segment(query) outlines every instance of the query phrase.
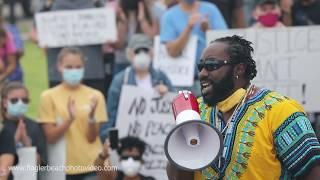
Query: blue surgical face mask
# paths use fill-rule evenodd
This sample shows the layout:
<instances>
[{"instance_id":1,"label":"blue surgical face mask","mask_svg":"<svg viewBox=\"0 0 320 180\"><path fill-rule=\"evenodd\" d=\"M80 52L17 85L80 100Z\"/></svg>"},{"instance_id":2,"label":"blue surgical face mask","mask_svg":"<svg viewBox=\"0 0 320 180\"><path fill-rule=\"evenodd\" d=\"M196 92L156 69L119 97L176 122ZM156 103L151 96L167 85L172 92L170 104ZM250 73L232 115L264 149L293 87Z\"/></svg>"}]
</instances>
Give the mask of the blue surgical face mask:
<instances>
[{"instance_id":1,"label":"blue surgical face mask","mask_svg":"<svg viewBox=\"0 0 320 180\"><path fill-rule=\"evenodd\" d=\"M197 0L184 0L185 2L191 5L192 4Z\"/></svg>"},{"instance_id":2,"label":"blue surgical face mask","mask_svg":"<svg viewBox=\"0 0 320 180\"><path fill-rule=\"evenodd\" d=\"M24 115L28 110L28 104L24 103L20 98L18 101L19 102L13 103L9 101L8 102L7 111L8 115L15 117L19 117Z\"/></svg>"},{"instance_id":3,"label":"blue surgical face mask","mask_svg":"<svg viewBox=\"0 0 320 180\"><path fill-rule=\"evenodd\" d=\"M62 75L63 73L63 80L68 84L72 86L76 86L76 85L80 84L80 83L84 76L84 69L82 68L78 68L80 69L64 69Z\"/></svg>"}]
</instances>

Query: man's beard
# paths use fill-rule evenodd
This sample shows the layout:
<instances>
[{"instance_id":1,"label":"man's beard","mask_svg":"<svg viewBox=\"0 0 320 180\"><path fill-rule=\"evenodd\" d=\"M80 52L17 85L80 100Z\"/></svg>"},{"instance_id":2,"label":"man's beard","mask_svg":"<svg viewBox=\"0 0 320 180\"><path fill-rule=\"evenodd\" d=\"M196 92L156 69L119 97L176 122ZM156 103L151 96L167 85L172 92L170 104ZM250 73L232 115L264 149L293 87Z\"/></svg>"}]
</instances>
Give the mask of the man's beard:
<instances>
[{"instance_id":1,"label":"man's beard","mask_svg":"<svg viewBox=\"0 0 320 180\"><path fill-rule=\"evenodd\" d=\"M233 88L234 88L233 75L232 76L233 69L230 69L230 70L221 80L217 82L210 80L212 85L211 94L210 96L203 96L203 98L204 102L210 106L215 106L217 103L222 101L226 99L230 94Z\"/></svg>"}]
</instances>

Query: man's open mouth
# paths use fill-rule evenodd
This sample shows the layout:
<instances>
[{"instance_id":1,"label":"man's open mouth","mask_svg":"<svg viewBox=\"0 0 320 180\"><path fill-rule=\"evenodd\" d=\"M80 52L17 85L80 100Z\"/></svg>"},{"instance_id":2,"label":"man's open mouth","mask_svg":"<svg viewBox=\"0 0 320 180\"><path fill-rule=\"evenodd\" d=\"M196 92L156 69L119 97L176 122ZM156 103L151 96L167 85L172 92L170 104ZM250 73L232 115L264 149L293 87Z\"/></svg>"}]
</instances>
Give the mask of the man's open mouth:
<instances>
[{"instance_id":1,"label":"man's open mouth","mask_svg":"<svg viewBox=\"0 0 320 180\"><path fill-rule=\"evenodd\" d=\"M210 82L206 81L201 81L201 90L203 95L207 95L210 91L212 86Z\"/></svg>"}]
</instances>

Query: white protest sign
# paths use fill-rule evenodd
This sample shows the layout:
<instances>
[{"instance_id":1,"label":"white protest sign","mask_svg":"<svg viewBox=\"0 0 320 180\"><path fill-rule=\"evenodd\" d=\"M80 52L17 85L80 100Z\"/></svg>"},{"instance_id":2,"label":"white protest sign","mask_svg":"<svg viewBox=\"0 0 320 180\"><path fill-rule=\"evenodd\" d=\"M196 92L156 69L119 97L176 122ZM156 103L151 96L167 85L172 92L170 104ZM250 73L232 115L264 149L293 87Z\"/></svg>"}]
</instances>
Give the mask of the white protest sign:
<instances>
[{"instance_id":1,"label":"white protest sign","mask_svg":"<svg viewBox=\"0 0 320 180\"><path fill-rule=\"evenodd\" d=\"M154 93L134 86L124 85L122 89L120 101L118 108L117 122L116 126L119 130L119 137L121 138L129 135L138 137L145 141L148 145L145 153L143 159L145 163L141 173L153 177L159 180L167 180L166 169L167 160L164 151L164 144L166 136L175 125L171 107L172 100L175 95L173 93L169 93L162 97L154 97Z\"/></svg>"},{"instance_id":2,"label":"white protest sign","mask_svg":"<svg viewBox=\"0 0 320 180\"><path fill-rule=\"evenodd\" d=\"M43 179L48 180L57 180L57 179L61 180L65 180L66 178L66 174L64 170L64 168L66 160L66 143L64 137L60 138L55 144L47 144L47 153L48 163L48 167L52 167L52 169L45 169L47 170L40 172L42 173L41 175ZM58 117L57 120L57 124L59 125L62 123L62 119Z\"/></svg>"},{"instance_id":3,"label":"white protest sign","mask_svg":"<svg viewBox=\"0 0 320 180\"><path fill-rule=\"evenodd\" d=\"M284 95L294 98L302 104L306 110L311 112L320 111L320 95L319 97L320 88L319 79L320 75L319 71L320 63L319 59L320 55L320 26L310 26L306 27L279 28L265 29L239 29L227 31L209 31L207 34L207 43L217 38L235 34L240 35L253 43L253 47L255 52L253 57L256 62L258 74L254 81L254 83L261 87L265 87L269 89L278 91Z\"/></svg>"},{"instance_id":4,"label":"white protest sign","mask_svg":"<svg viewBox=\"0 0 320 180\"><path fill-rule=\"evenodd\" d=\"M51 48L58 47L71 46L90 45L106 43L107 41L114 42L117 38L116 22L115 9L108 7L102 8L96 8L81 10L57 11L51 12L37 13L35 19L36 17L36 22L38 35L39 39L39 45L42 47L47 47Z\"/></svg>"},{"instance_id":5,"label":"white protest sign","mask_svg":"<svg viewBox=\"0 0 320 180\"><path fill-rule=\"evenodd\" d=\"M37 156L36 148L34 147L22 147L24 148L19 148L17 149L17 153L19 160L18 165L17 163L16 168L12 170L12 174L13 174L15 180L37 180Z\"/></svg>"},{"instance_id":6,"label":"white protest sign","mask_svg":"<svg viewBox=\"0 0 320 180\"><path fill-rule=\"evenodd\" d=\"M171 57L168 53L165 44L160 43L160 37L156 36L154 39L154 56L153 65L155 69L159 69L165 73L172 82L173 86L180 87L189 87L193 85L194 78L196 57L197 41L197 37L193 36L190 38L184 50L183 49L182 55L176 58Z\"/></svg>"}]
</instances>

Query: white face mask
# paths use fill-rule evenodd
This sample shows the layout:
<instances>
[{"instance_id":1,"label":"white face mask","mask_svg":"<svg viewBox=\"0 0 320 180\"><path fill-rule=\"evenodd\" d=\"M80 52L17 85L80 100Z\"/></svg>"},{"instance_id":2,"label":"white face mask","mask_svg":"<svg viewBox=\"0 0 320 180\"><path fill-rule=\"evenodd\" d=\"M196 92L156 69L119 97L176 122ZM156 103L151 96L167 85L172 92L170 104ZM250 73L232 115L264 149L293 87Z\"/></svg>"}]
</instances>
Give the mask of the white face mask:
<instances>
[{"instance_id":1,"label":"white face mask","mask_svg":"<svg viewBox=\"0 0 320 180\"><path fill-rule=\"evenodd\" d=\"M120 165L122 169L122 170L126 176L131 177L132 177L136 176L139 172L142 164L141 165L141 161L137 160L133 160L133 159L134 158L130 157L126 160L122 160L120 161Z\"/></svg>"},{"instance_id":2,"label":"white face mask","mask_svg":"<svg viewBox=\"0 0 320 180\"><path fill-rule=\"evenodd\" d=\"M133 67L138 70L145 70L149 69L151 62L151 58L149 54L144 52L139 52L141 53L136 54L133 59Z\"/></svg>"}]
</instances>

